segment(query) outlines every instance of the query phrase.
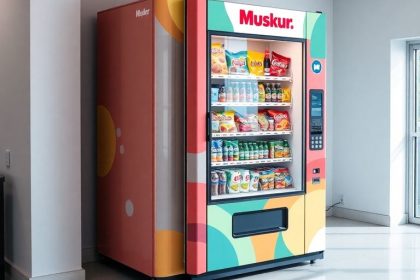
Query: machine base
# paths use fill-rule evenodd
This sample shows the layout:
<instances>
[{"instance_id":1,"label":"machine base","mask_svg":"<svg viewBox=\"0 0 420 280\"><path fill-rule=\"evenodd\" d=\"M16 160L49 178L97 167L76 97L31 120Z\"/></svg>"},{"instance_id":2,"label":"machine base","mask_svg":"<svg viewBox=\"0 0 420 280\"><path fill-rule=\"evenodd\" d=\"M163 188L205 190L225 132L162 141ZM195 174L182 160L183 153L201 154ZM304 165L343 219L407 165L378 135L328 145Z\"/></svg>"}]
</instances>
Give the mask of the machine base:
<instances>
[{"instance_id":1,"label":"machine base","mask_svg":"<svg viewBox=\"0 0 420 280\"><path fill-rule=\"evenodd\" d=\"M281 268L285 268L305 262L310 262L312 265L316 260L324 258L324 251L320 252L312 253L300 256L286 258L281 260L266 262L258 264L254 264L243 266L237 268L233 268L212 272L196 276L190 275L190 279L204 280L209 279L209 280L225 278L240 275L242 276L246 274L253 274L264 271L277 269Z\"/></svg>"}]
</instances>

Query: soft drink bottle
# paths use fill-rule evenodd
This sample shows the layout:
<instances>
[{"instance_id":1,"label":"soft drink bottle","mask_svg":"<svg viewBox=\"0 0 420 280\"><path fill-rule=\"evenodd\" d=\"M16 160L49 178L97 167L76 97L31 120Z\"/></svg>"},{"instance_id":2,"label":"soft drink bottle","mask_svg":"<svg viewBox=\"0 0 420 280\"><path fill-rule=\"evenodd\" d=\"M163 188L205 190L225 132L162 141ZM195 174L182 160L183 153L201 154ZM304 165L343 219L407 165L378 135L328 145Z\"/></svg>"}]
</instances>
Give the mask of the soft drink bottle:
<instances>
[{"instance_id":1,"label":"soft drink bottle","mask_svg":"<svg viewBox=\"0 0 420 280\"><path fill-rule=\"evenodd\" d=\"M246 85L246 101L249 102L253 102L253 91L251 82L248 82Z\"/></svg>"},{"instance_id":2,"label":"soft drink bottle","mask_svg":"<svg viewBox=\"0 0 420 280\"><path fill-rule=\"evenodd\" d=\"M265 102L271 102L271 88L270 84L266 84L265 87Z\"/></svg>"},{"instance_id":3,"label":"soft drink bottle","mask_svg":"<svg viewBox=\"0 0 420 280\"><path fill-rule=\"evenodd\" d=\"M259 144L259 159L264 159L264 146L262 140Z\"/></svg>"},{"instance_id":4,"label":"soft drink bottle","mask_svg":"<svg viewBox=\"0 0 420 280\"><path fill-rule=\"evenodd\" d=\"M228 161L229 149L230 148L226 145L224 145L223 150L223 161L226 162Z\"/></svg>"},{"instance_id":5,"label":"soft drink bottle","mask_svg":"<svg viewBox=\"0 0 420 280\"><path fill-rule=\"evenodd\" d=\"M250 155L249 150L248 143L244 143L243 147L244 149L244 160L250 160Z\"/></svg>"},{"instance_id":6,"label":"soft drink bottle","mask_svg":"<svg viewBox=\"0 0 420 280\"><path fill-rule=\"evenodd\" d=\"M234 82L232 83L233 93L233 102L239 102L240 99L239 84L238 82Z\"/></svg>"},{"instance_id":7,"label":"soft drink bottle","mask_svg":"<svg viewBox=\"0 0 420 280\"><path fill-rule=\"evenodd\" d=\"M270 70L271 66L270 55L269 49L266 49L265 53L264 62L264 75L266 76L270 76Z\"/></svg>"},{"instance_id":8,"label":"soft drink bottle","mask_svg":"<svg viewBox=\"0 0 420 280\"><path fill-rule=\"evenodd\" d=\"M240 82L239 95L239 102L246 102L246 84L247 83L243 82L241 84Z\"/></svg>"},{"instance_id":9,"label":"soft drink bottle","mask_svg":"<svg viewBox=\"0 0 420 280\"><path fill-rule=\"evenodd\" d=\"M259 99L259 91L258 84L259 83L255 82L253 84L253 102L258 103Z\"/></svg>"},{"instance_id":10,"label":"soft drink bottle","mask_svg":"<svg viewBox=\"0 0 420 280\"><path fill-rule=\"evenodd\" d=\"M220 86L219 91L219 102L226 102L225 86L224 88L224 86Z\"/></svg>"},{"instance_id":11,"label":"soft drink bottle","mask_svg":"<svg viewBox=\"0 0 420 280\"><path fill-rule=\"evenodd\" d=\"M239 143L239 161L243 161L244 159L244 148L242 143Z\"/></svg>"},{"instance_id":12,"label":"soft drink bottle","mask_svg":"<svg viewBox=\"0 0 420 280\"><path fill-rule=\"evenodd\" d=\"M218 172L212 171L211 174L211 192L212 196L214 196L218 195L219 181L219 177L217 173Z\"/></svg>"},{"instance_id":13,"label":"soft drink bottle","mask_svg":"<svg viewBox=\"0 0 420 280\"><path fill-rule=\"evenodd\" d=\"M233 102L233 89L231 81L230 83L229 81L226 85L226 90L225 88L226 94L226 102Z\"/></svg>"},{"instance_id":14,"label":"soft drink bottle","mask_svg":"<svg viewBox=\"0 0 420 280\"><path fill-rule=\"evenodd\" d=\"M249 160L255 160L254 153L254 145L253 147L252 143L250 143L249 148Z\"/></svg>"}]
</instances>

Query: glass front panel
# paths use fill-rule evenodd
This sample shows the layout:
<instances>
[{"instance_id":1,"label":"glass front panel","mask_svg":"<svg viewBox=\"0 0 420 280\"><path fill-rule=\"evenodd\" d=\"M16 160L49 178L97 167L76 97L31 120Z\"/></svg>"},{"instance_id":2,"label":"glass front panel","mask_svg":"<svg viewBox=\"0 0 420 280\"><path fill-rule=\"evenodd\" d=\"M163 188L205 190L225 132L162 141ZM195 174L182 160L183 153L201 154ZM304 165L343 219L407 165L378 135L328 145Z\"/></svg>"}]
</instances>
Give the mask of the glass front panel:
<instances>
[{"instance_id":1,"label":"glass front panel","mask_svg":"<svg viewBox=\"0 0 420 280\"><path fill-rule=\"evenodd\" d=\"M415 214L414 212L416 218L420 218L420 170L419 166L420 162L419 163L420 155L420 139L416 137L415 166L415 175L416 177L415 182L414 201ZM415 112L416 110L416 119L415 123L417 132L420 132L420 50L416 50L415 53L415 84L414 90L415 90L416 107Z\"/></svg>"},{"instance_id":2,"label":"glass front panel","mask_svg":"<svg viewBox=\"0 0 420 280\"><path fill-rule=\"evenodd\" d=\"M304 116L303 103L303 84L304 80L303 67L303 43L299 42L265 40L223 36L211 36L209 97L211 118L211 130L210 145L211 157L210 192L212 200L233 199L252 196L275 195L303 190L303 120Z\"/></svg>"}]
</instances>

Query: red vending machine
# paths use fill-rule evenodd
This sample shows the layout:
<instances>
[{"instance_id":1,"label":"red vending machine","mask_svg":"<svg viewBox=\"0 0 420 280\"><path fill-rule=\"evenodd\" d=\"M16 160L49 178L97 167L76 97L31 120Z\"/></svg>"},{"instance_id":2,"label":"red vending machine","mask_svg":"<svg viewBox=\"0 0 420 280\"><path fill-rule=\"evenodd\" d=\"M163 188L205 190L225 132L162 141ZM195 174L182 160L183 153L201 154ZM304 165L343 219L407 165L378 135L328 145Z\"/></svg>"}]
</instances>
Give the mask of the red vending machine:
<instances>
[{"instance_id":1,"label":"red vending machine","mask_svg":"<svg viewBox=\"0 0 420 280\"><path fill-rule=\"evenodd\" d=\"M326 131L325 88L326 66L325 16L321 14L217 1L146 0L98 13L98 249L100 253L152 277L160 278L186 274L193 278L216 279L323 258L325 246L325 163Z\"/></svg>"}]
</instances>

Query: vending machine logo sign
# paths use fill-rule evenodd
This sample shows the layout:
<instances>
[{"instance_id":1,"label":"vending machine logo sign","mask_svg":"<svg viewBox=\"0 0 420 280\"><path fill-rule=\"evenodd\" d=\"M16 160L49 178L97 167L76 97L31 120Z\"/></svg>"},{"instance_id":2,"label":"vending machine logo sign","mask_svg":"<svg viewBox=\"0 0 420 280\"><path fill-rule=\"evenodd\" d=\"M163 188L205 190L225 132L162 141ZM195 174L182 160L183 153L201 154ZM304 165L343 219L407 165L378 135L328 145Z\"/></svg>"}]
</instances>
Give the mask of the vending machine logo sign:
<instances>
[{"instance_id":1,"label":"vending machine logo sign","mask_svg":"<svg viewBox=\"0 0 420 280\"><path fill-rule=\"evenodd\" d=\"M251 25L268 27L272 28L289 29L294 29L293 18L276 17L272 12L268 15L262 15L254 14L253 10L240 9L239 11L240 17L239 15L241 25Z\"/></svg>"},{"instance_id":2,"label":"vending machine logo sign","mask_svg":"<svg viewBox=\"0 0 420 280\"><path fill-rule=\"evenodd\" d=\"M322 65L320 61L316 60L314 62L313 60L312 67L312 71L316 74L317 74L321 73L322 69Z\"/></svg>"},{"instance_id":3,"label":"vending machine logo sign","mask_svg":"<svg viewBox=\"0 0 420 280\"><path fill-rule=\"evenodd\" d=\"M210 0L208 2L208 30L250 34L296 38L302 39L306 38L305 29L306 12L279 9L268 7L248 5Z\"/></svg>"}]
</instances>

